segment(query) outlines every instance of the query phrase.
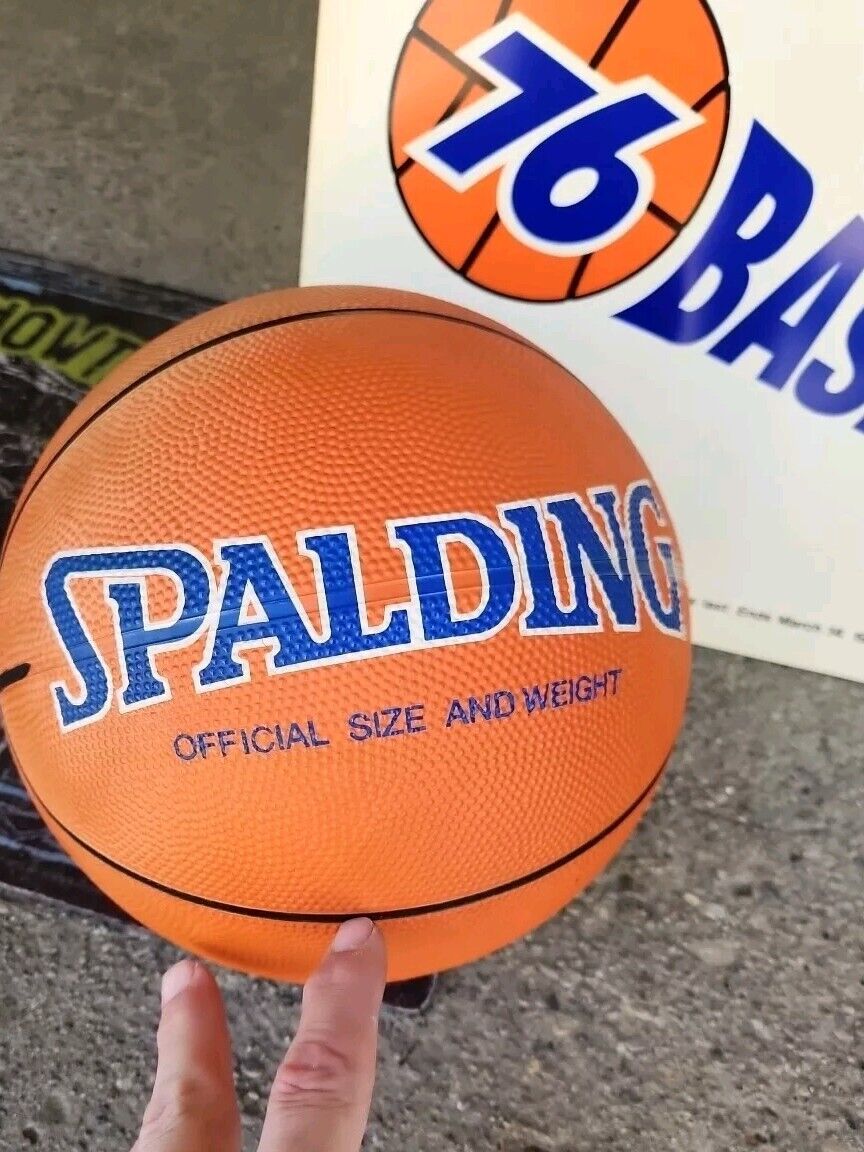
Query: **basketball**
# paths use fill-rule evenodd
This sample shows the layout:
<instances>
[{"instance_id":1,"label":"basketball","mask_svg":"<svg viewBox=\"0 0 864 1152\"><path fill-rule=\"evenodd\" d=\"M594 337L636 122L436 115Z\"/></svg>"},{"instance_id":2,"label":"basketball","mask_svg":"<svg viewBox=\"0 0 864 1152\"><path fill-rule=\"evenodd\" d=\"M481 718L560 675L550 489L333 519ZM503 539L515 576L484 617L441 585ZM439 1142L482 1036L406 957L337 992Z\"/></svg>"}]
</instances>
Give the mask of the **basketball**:
<instances>
[{"instance_id":1,"label":"basketball","mask_svg":"<svg viewBox=\"0 0 864 1152\"><path fill-rule=\"evenodd\" d=\"M310 974L342 920L361 913L376 919L388 941L391 981L462 965L510 943L554 915L608 864L652 800L682 721L690 671L688 602L675 535L657 485L633 444L587 388L544 352L495 322L450 304L405 292L364 288L311 288L274 292L213 309L145 345L88 394L47 446L22 492L5 540L0 567L0 705L11 752L35 805L61 846L104 892L138 921L186 950L250 973L297 982Z\"/></svg>"},{"instance_id":2,"label":"basketball","mask_svg":"<svg viewBox=\"0 0 864 1152\"><path fill-rule=\"evenodd\" d=\"M392 88L390 111L390 147L393 172L404 204L423 239L446 264L477 286L505 296L534 301L558 301L591 295L622 283L651 263L673 242L697 210L716 172L727 134L730 96L727 57L715 20L704 0L597 0L579 5L558 0L472 0L427 0L406 41ZM409 153L413 141L489 96L497 88L463 56L466 46L500 22L517 15L527 18L536 28L615 86L650 75L701 118L701 123L644 151L654 174L653 191L646 209L628 230L597 249L576 256L551 254L537 249L509 230L499 211L500 165L469 187L454 188Z\"/></svg>"}]
</instances>

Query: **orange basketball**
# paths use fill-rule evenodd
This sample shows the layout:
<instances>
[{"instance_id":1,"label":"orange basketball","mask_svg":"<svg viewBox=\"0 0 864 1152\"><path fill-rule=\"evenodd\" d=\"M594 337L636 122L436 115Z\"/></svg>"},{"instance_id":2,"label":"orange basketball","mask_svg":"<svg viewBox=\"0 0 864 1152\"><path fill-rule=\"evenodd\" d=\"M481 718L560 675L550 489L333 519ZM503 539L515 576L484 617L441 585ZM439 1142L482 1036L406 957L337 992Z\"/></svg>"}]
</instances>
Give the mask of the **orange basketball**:
<instances>
[{"instance_id":1,"label":"orange basketball","mask_svg":"<svg viewBox=\"0 0 864 1152\"><path fill-rule=\"evenodd\" d=\"M621 283L650 264L669 246L696 212L715 174L725 142L730 111L728 61L717 24L705 0L595 0L580 4L550 0L427 0L404 45L391 94L391 162L402 199L417 229L438 256L470 282L499 294L532 301L557 301L590 295ZM624 234L580 255L557 255L534 247L512 231L500 215L498 199L501 170L498 166L467 188L454 188L408 151L420 137L499 89L461 54L476 37L513 16L523 16L558 45L615 85L649 76L701 117L702 123L643 151L653 173L653 192L647 207Z\"/></svg>"},{"instance_id":2,"label":"orange basketball","mask_svg":"<svg viewBox=\"0 0 864 1152\"><path fill-rule=\"evenodd\" d=\"M543 352L490 320L446 303L403 292L350 287L280 291L227 305L181 325L138 351L86 398L46 448L19 501L0 562L0 702L9 744L32 798L57 839L96 884L141 922L186 949L254 973L293 980L305 979L342 919L365 912L381 924L389 942L391 980L463 964L513 940L557 912L608 862L635 826L656 787L681 723L690 667L687 604L673 531L647 468L624 433L585 387Z\"/></svg>"}]
</instances>

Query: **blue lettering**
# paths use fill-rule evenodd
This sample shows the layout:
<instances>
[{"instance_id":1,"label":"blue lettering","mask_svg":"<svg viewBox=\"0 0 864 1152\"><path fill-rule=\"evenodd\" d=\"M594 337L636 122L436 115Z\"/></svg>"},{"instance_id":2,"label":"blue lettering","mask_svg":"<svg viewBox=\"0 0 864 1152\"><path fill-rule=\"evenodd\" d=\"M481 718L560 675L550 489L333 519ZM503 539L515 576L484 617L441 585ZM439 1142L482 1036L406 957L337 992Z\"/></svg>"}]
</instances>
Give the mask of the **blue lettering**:
<instances>
[{"instance_id":1,"label":"blue lettering","mask_svg":"<svg viewBox=\"0 0 864 1152\"><path fill-rule=\"evenodd\" d=\"M380 739L386 739L406 735L415 734L426 731L423 721L424 704L420 703L404 706L382 708L370 713L355 713L349 719L352 738L359 741L374 737Z\"/></svg>"},{"instance_id":2,"label":"blue lettering","mask_svg":"<svg viewBox=\"0 0 864 1152\"><path fill-rule=\"evenodd\" d=\"M110 584L108 591L117 606L120 648L126 683L122 699L127 707L164 698L169 693L165 681L155 672L154 657L159 650L188 644L203 628L210 597L208 570L192 551L178 548L96 551L83 555L60 554L53 560L44 579L44 596L55 630L83 687L83 698L75 699L63 684L52 685L62 728L70 728L99 718L110 706L111 687L110 672L96 649L68 591L70 577L89 576L106 579L116 576L134 577L134 582ZM179 609L171 623L151 623L146 620L142 601L145 575L165 572L177 580Z\"/></svg>"},{"instance_id":3,"label":"blue lettering","mask_svg":"<svg viewBox=\"0 0 864 1152\"><path fill-rule=\"evenodd\" d=\"M316 535L306 534L303 538L303 551L315 554L319 563L324 604L329 624L329 638L318 649L315 659L329 659L384 649L409 646L411 638L407 611L403 609L391 611L383 627L372 630L360 611L364 597L354 535L341 531ZM276 666L281 666L277 657Z\"/></svg>"},{"instance_id":4,"label":"blue lettering","mask_svg":"<svg viewBox=\"0 0 864 1152\"><path fill-rule=\"evenodd\" d=\"M198 753L203 759L207 759L207 752L216 748L215 732L209 731L196 734L196 741Z\"/></svg>"},{"instance_id":5,"label":"blue lettering","mask_svg":"<svg viewBox=\"0 0 864 1152\"><path fill-rule=\"evenodd\" d=\"M577 700L581 702L590 702L593 698L593 692L594 682L591 676L583 675L577 679L575 686L575 695Z\"/></svg>"},{"instance_id":6,"label":"blue lettering","mask_svg":"<svg viewBox=\"0 0 864 1152\"><path fill-rule=\"evenodd\" d=\"M620 318L674 344L694 343L715 331L733 312L743 298L750 283L750 269L775 256L801 226L812 204L814 191L813 180L806 168L760 124L756 121L732 187L713 224L682 267L648 297L618 314ZM685 309L684 301L712 268L719 274L719 282L709 299L697 309ZM767 197L773 206L770 218L755 234L749 234L746 225Z\"/></svg>"},{"instance_id":7,"label":"blue lettering","mask_svg":"<svg viewBox=\"0 0 864 1152\"><path fill-rule=\"evenodd\" d=\"M176 736L173 742L174 751L176 756L185 761L190 761L196 758L198 753L195 740L191 735L182 733ZM182 750L181 742L185 742L185 751Z\"/></svg>"},{"instance_id":8,"label":"blue lettering","mask_svg":"<svg viewBox=\"0 0 864 1152\"><path fill-rule=\"evenodd\" d=\"M296 722L291 722L286 741L286 748L288 749L297 744L308 747L310 742L306 731Z\"/></svg>"},{"instance_id":9,"label":"blue lettering","mask_svg":"<svg viewBox=\"0 0 864 1152\"><path fill-rule=\"evenodd\" d=\"M636 600L619 510L619 497L613 488L593 490L592 501L603 514L612 544L604 540L582 501L577 496L546 502L546 510L558 520L568 562L572 607L562 608L555 586L552 557L536 505L512 506L502 511L502 519L517 528L522 551L528 603L523 618L524 629L531 631L597 629L601 624L586 578L586 565L590 568L604 595L612 621L618 629L634 628L638 621Z\"/></svg>"},{"instance_id":10,"label":"blue lettering","mask_svg":"<svg viewBox=\"0 0 864 1152\"><path fill-rule=\"evenodd\" d=\"M515 233L525 232L528 244L558 252L593 250L608 235L645 211L653 184L651 169L640 155L654 145L697 126L701 119L659 86L632 81L620 91L522 14L503 19L492 32L462 48L461 58L497 86L494 92L414 141L408 151L455 189L469 188L498 167L505 167L499 187L499 210L506 226ZM577 173L589 177L576 188L564 188L564 178Z\"/></svg>"},{"instance_id":11,"label":"blue lettering","mask_svg":"<svg viewBox=\"0 0 864 1152\"><path fill-rule=\"evenodd\" d=\"M373 717L376 736L380 738L386 738L403 734L401 730L397 728L397 722L401 715L401 708L384 708L374 712ZM386 718L386 722L382 727L382 719Z\"/></svg>"},{"instance_id":12,"label":"blue lettering","mask_svg":"<svg viewBox=\"0 0 864 1152\"><path fill-rule=\"evenodd\" d=\"M392 539L402 547L419 610L424 641L438 644L463 639L480 640L499 630L511 616L516 604L517 588L513 560L504 535L490 523L479 518L465 516L417 522L405 521L391 524ZM466 615L459 613L450 592L450 575L445 546L448 541L458 541L469 546L477 562L484 593L477 611Z\"/></svg>"},{"instance_id":13,"label":"blue lettering","mask_svg":"<svg viewBox=\"0 0 864 1152\"><path fill-rule=\"evenodd\" d=\"M243 544L223 545L217 555L225 570L218 622L207 662L196 672L200 685L206 687L246 679L249 666L235 657L236 645L271 643L277 646L276 655L283 654L283 664L311 660L318 646L298 608L296 600L283 569L267 544L257 541ZM249 590L254 594L263 610L264 620L242 619Z\"/></svg>"},{"instance_id":14,"label":"blue lettering","mask_svg":"<svg viewBox=\"0 0 864 1152\"><path fill-rule=\"evenodd\" d=\"M496 73L518 87L519 91L503 104L494 101L495 106L477 116L476 108L466 124L463 116L454 117L452 125L446 125L435 134L440 139L428 147L428 152L453 171L463 177L496 155L560 115L596 95L596 89L549 54L521 31L511 31L480 56Z\"/></svg>"},{"instance_id":15,"label":"blue lettering","mask_svg":"<svg viewBox=\"0 0 864 1152\"><path fill-rule=\"evenodd\" d=\"M356 742L361 742L371 738L374 734L374 730L369 715L362 712L357 712L348 717L349 737Z\"/></svg>"},{"instance_id":16,"label":"blue lettering","mask_svg":"<svg viewBox=\"0 0 864 1152\"><path fill-rule=\"evenodd\" d=\"M468 700L468 709L469 719L472 724L476 722L478 716L485 720L490 720L492 717L492 705L491 694L487 694L482 701L476 697L470 696Z\"/></svg>"},{"instance_id":17,"label":"blue lettering","mask_svg":"<svg viewBox=\"0 0 864 1152\"><path fill-rule=\"evenodd\" d=\"M856 218L725 336L710 352L725 363L731 364L753 345L774 353L759 379L779 390L786 385L810 348L864 271L864 220ZM825 284L800 321L793 325L783 315L824 279ZM809 368L811 383L818 369L830 373L830 369L816 360Z\"/></svg>"},{"instance_id":18,"label":"blue lettering","mask_svg":"<svg viewBox=\"0 0 864 1152\"><path fill-rule=\"evenodd\" d=\"M304 664L408 645L411 638L406 610L393 611L385 628L371 631L361 617L359 598L360 580L351 540L346 532L303 536L304 550L317 556L321 576L323 637L315 636L302 613L294 591L269 542L259 541L222 545L218 557L226 569L218 623L208 661L197 673L201 687L228 684L248 677L248 664L234 652L238 646L271 646L270 673ZM263 618L250 620L243 614L250 591L256 598Z\"/></svg>"},{"instance_id":19,"label":"blue lettering","mask_svg":"<svg viewBox=\"0 0 864 1152\"><path fill-rule=\"evenodd\" d=\"M566 706L572 702L570 698L570 685L568 680L561 680L551 683L551 705L553 709L557 709Z\"/></svg>"},{"instance_id":20,"label":"blue lettering","mask_svg":"<svg viewBox=\"0 0 864 1152\"><path fill-rule=\"evenodd\" d=\"M605 106L559 129L532 150L514 172L510 196L513 214L527 232L546 244L583 250L598 246L603 238L623 223L640 203L644 182L639 171L621 155L627 146L656 135L663 129L678 123L678 117L649 94L643 92ZM587 170L594 174L595 182L591 192L572 203L558 203L554 193L563 178L575 170Z\"/></svg>"},{"instance_id":21,"label":"blue lettering","mask_svg":"<svg viewBox=\"0 0 864 1152\"><path fill-rule=\"evenodd\" d=\"M508 690L500 690L495 693L493 699L493 708L495 719L502 719L507 718L515 713L516 705L516 699L513 693Z\"/></svg>"},{"instance_id":22,"label":"blue lettering","mask_svg":"<svg viewBox=\"0 0 864 1152\"><path fill-rule=\"evenodd\" d=\"M445 723L445 727L449 728L454 723L460 723L469 724L469 717L462 703L458 698L454 698L451 702Z\"/></svg>"},{"instance_id":23,"label":"blue lettering","mask_svg":"<svg viewBox=\"0 0 864 1152\"><path fill-rule=\"evenodd\" d=\"M799 378L796 389L797 398L806 408L824 415L846 415L864 405L864 311L852 323L848 339L848 346L853 366L852 380L843 388L835 390L827 387L835 374L834 370L818 360L812 361ZM864 419L855 426L857 430L864 431Z\"/></svg>"},{"instance_id":24,"label":"blue lettering","mask_svg":"<svg viewBox=\"0 0 864 1152\"><path fill-rule=\"evenodd\" d=\"M542 711L546 709L548 701L549 684L547 683L542 687L538 684L529 687L522 687L522 693L526 710L529 715L536 710Z\"/></svg>"},{"instance_id":25,"label":"blue lettering","mask_svg":"<svg viewBox=\"0 0 864 1152\"><path fill-rule=\"evenodd\" d=\"M615 555L602 538L583 504L576 498L546 502L547 511L559 521L573 587L578 622L583 626L596 627L599 622L586 581L585 562L589 565L603 592L613 624L619 628L634 628L637 623L637 609L627 550L620 522L617 491L611 488L592 492L592 501L603 513L613 544Z\"/></svg>"},{"instance_id":26,"label":"blue lettering","mask_svg":"<svg viewBox=\"0 0 864 1152\"><path fill-rule=\"evenodd\" d=\"M632 487L628 504L628 522L639 582L646 605L660 629L683 635L683 618L679 585L672 546L668 540L659 538L654 543L663 566L669 597L668 606L663 603L652 567L642 510L646 506L650 508L661 528L667 526L650 485L643 483Z\"/></svg>"},{"instance_id":27,"label":"blue lettering","mask_svg":"<svg viewBox=\"0 0 864 1152\"><path fill-rule=\"evenodd\" d=\"M220 751L223 757L227 754L228 748L236 745L235 735L233 730L219 730L216 734Z\"/></svg>"},{"instance_id":28,"label":"blue lettering","mask_svg":"<svg viewBox=\"0 0 864 1152\"><path fill-rule=\"evenodd\" d=\"M312 747L325 747L330 745L330 740L325 737L321 737L317 733L314 721L310 719L307 723L309 742Z\"/></svg>"},{"instance_id":29,"label":"blue lettering","mask_svg":"<svg viewBox=\"0 0 864 1152\"><path fill-rule=\"evenodd\" d=\"M421 733L427 731L424 721L424 703L416 703L405 707L406 729L409 734Z\"/></svg>"},{"instance_id":30,"label":"blue lettering","mask_svg":"<svg viewBox=\"0 0 864 1152\"><path fill-rule=\"evenodd\" d=\"M272 731L266 725L258 725L251 730L250 735L250 742L255 751L260 754L270 754L274 749L275 740ZM263 733L272 738L269 742L262 745L259 740L259 733Z\"/></svg>"},{"instance_id":31,"label":"blue lettering","mask_svg":"<svg viewBox=\"0 0 864 1152\"><path fill-rule=\"evenodd\" d=\"M501 690L488 693L483 697L469 696L466 721L474 725L478 720L489 721L494 721L508 718L514 713L516 705L515 697L509 690Z\"/></svg>"}]
</instances>

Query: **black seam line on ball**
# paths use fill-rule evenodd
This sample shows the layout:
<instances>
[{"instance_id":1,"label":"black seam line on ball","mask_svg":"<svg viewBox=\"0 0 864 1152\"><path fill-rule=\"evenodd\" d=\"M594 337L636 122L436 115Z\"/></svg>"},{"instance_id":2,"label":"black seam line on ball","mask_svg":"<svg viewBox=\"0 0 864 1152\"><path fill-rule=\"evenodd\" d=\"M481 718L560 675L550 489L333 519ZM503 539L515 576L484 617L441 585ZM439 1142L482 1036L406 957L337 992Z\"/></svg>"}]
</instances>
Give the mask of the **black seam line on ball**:
<instances>
[{"instance_id":1,"label":"black seam line on ball","mask_svg":"<svg viewBox=\"0 0 864 1152\"><path fill-rule=\"evenodd\" d=\"M348 917L366 917L378 921L394 920L440 913L497 897L538 881L569 864L598 845L621 826L643 803L661 779L669 760L668 756L659 771L633 803L602 831L563 857L524 876L484 891L436 903L407 908L378 910L347 910L341 913L295 913L276 910L251 908L215 900L185 892L151 879L124 866L95 849L79 837L51 813L22 771L9 745L19 772L31 793L45 813L77 844L92 856L119 872L143 884L180 900L226 913L258 919L306 923L339 923Z\"/></svg>"},{"instance_id":2,"label":"black seam line on ball","mask_svg":"<svg viewBox=\"0 0 864 1152\"><path fill-rule=\"evenodd\" d=\"M35 491L67 449L101 416L133 391L166 370L200 353L238 338L268 329L298 322L361 314L393 314L442 320L474 328L503 338L536 352L557 366L562 367L557 360L542 349L515 333L510 333L471 319L446 315L421 309L366 306L351 308L317 310L285 317L278 317L226 333L187 350L160 364L130 383L87 418L84 422L63 444L41 473L15 511L8 528L0 559L0 564L5 556L14 530Z\"/></svg>"},{"instance_id":3,"label":"black seam line on ball","mask_svg":"<svg viewBox=\"0 0 864 1152\"><path fill-rule=\"evenodd\" d=\"M1 691L25 679L31 669L30 663L23 663L10 668L0 674L0 691Z\"/></svg>"}]
</instances>

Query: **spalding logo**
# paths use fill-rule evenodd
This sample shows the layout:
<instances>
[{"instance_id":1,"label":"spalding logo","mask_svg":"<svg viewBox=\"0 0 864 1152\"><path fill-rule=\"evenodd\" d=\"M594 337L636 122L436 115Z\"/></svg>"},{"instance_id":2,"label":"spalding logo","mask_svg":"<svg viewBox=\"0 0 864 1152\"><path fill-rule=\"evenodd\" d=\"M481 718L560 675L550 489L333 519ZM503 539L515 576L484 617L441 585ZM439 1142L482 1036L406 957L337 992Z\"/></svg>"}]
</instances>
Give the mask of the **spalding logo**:
<instances>
[{"instance_id":1,"label":"spalding logo","mask_svg":"<svg viewBox=\"0 0 864 1152\"><path fill-rule=\"evenodd\" d=\"M402 553L410 592L407 602L387 606L380 626L370 626L355 528L348 526L298 532L297 551L312 562L321 624L316 630L267 536L215 541L212 564L190 544L66 551L53 557L46 569L41 590L51 625L77 678L77 685L51 684L59 725L65 732L99 720L109 712L114 697L121 713L171 699L171 686L155 665L160 652L185 648L205 637L203 658L189 670L197 693L222 689L251 680L247 651L264 648L268 675L441 646L482 642L508 626L521 606L518 629L526 636L600 631L605 625L596 592L613 631L639 631L645 618L660 631L683 639L687 627L682 609L680 567L659 501L647 480L631 484L623 495L613 486L590 488L585 499L573 494L499 505L499 523L472 513L386 521L389 544ZM112 612L122 682L115 692L108 660L99 650L71 593L70 580L99 579ZM454 541L468 547L476 560L480 595L477 607L468 614L458 609L447 548ZM147 606L147 575L170 577L177 589L177 606L170 619L152 621ZM568 588L559 594L548 533L557 531L565 561Z\"/></svg>"}]
</instances>

